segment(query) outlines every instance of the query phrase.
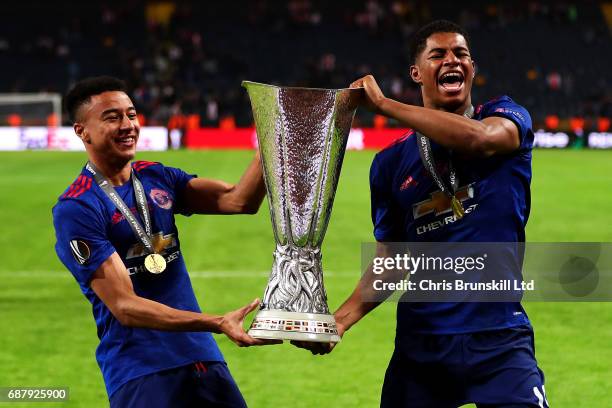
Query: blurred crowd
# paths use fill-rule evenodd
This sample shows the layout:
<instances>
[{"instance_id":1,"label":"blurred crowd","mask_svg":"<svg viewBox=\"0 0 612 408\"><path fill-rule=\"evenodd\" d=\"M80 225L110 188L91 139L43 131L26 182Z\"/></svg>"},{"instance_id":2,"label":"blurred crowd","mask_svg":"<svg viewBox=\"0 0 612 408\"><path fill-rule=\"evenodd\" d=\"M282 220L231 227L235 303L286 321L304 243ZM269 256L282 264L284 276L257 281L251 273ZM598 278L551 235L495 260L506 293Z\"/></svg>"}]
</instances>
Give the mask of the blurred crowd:
<instances>
[{"instance_id":1,"label":"blurred crowd","mask_svg":"<svg viewBox=\"0 0 612 408\"><path fill-rule=\"evenodd\" d=\"M420 104L420 89L408 78L408 40L419 26L436 18L446 18L457 22L470 32L473 57L478 65L472 99L477 103L505 93L528 108L537 126L578 126L594 129L607 125L612 114L612 44L609 25L612 13L603 2L477 1L466 4L447 1L371 0L329 2L321 0L203 2L191 1L122 2L60 2L31 3L8 4L0 17L0 58L4 74L0 80L0 92L65 92L76 80L90 75L111 74L126 80L145 124L184 128L205 126L236 127L251 126L252 118L246 93L240 86L242 79L284 85L342 88L363 74L373 73L387 96L409 103ZM397 126L366 112L359 112L357 119L363 126Z\"/></svg>"}]
</instances>

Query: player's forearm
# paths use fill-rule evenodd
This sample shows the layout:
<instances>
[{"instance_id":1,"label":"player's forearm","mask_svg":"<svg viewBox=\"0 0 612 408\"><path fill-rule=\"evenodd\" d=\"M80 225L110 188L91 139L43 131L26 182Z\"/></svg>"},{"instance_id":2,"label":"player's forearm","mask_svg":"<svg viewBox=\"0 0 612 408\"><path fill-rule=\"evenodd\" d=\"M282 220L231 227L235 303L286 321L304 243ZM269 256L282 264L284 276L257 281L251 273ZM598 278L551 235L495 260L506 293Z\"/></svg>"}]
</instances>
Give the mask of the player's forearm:
<instances>
[{"instance_id":1,"label":"player's forearm","mask_svg":"<svg viewBox=\"0 0 612 408\"><path fill-rule=\"evenodd\" d=\"M437 143L452 150L463 153L480 154L485 152L488 127L482 122L470 119L458 114L406 104L384 97L378 104L380 112L425 135Z\"/></svg>"},{"instance_id":2,"label":"player's forearm","mask_svg":"<svg viewBox=\"0 0 612 408\"><path fill-rule=\"evenodd\" d=\"M383 273L374 273L373 263L370 263L367 270L363 275L352 294L338 309L334 314L335 319L342 333L347 330L394 293L394 291L387 289L392 285L386 285L389 283L397 283L406 278L406 272L401 270L391 269L387 270ZM387 258L395 256L397 252L397 248L389 243L381 242L377 242L375 258Z\"/></svg>"},{"instance_id":3,"label":"player's forearm","mask_svg":"<svg viewBox=\"0 0 612 408\"><path fill-rule=\"evenodd\" d=\"M189 181L183 195L185 206L190 212L201 214L253 214L257 212L265 195L265 187L258 153L237 184L233 185L222 181L203 178L195 178Z\"/></svg>"},{"instance_id":4,"label":"player's forearm","mask_svg":"<svg viewBox=\"0 0 612 408\"><path fill-rule=\"evenodd\" d=\"M240 213L253 214L257 212L262 202L265 195L265 186L263 178L262 167L259 150L256 155L237 184L233 188L229 198L234 204Z\"/></svg>"},{"instance_id":5,"label":"player's forearm","mask_svg":"<svg viewBox=\"0 0 612 408\"><path fill-rule=\"evenodd\" d=\"M338 309L334 314L334 317L340 333L344 333L371 311L377 307L382 302L364 302L361 292L360 284L351 295Z\"/></svg>"},{"instance_id":6,"label":"player's forearm","mask_svg":"<svg viewBox=\"0 0 612 408\"><path fill-rule=\"evenodd\" d=\"M117 302L114 308L113 313L122 325L126 326L168 331L207 331L217 333L221 332L220 327L223 320L223 316L210 315L194 312L175 309L154 301L134 295Z\"/></svg>"},{"instance_id":7,"label":"player's forearm","mask_svg":"<svg viewBox=\"0 0 612 408\"><path fill-rule=\"evenodd\" d=\"M397 276L391 272L383 275L377 275L372 272L372 265L370 265L367 272L362 277L351 295L338 309L334 314L335 321L341 328L342 332L346 331L360 320L371 311L377 307L391 295L394 291L384 290L376 290L377 285L374 284L376 280L386 281L397 280Z\"/></svg>"}]
</instances>

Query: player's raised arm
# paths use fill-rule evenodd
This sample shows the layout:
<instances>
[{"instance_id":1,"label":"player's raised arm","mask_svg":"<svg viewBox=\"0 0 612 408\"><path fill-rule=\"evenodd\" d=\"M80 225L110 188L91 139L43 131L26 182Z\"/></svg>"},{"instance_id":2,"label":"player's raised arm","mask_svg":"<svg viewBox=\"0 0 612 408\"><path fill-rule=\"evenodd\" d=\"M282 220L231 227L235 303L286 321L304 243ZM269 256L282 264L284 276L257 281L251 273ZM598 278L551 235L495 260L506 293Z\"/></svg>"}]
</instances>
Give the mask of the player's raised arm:
<instances>
[{"instance_id":1,"label":"player's raised arm","mask_svg":"<svg viewBox=\"0 0 612 408\"><path fill-rule=\"evenodd\" d=\"M201 214L255 214L258 210L265 195L265 191L259 151L257 151L255 157L246 170L238 183L234 185L222 181L203 178L194 178L189 181L183 193L183 201L188 211Z\"/></svg>"},{"instance_id":2,"label":"player's raised arm","mask_svg":"<svg viewBox=\"0 0 612 408\"><path fill-rule=\"evenodd\" d=\"M134 291L131 280L121 259L117 253L113 253L107 260L103 262L93 275L90 285L92 289L110 310L113 315L123 326L144 328L168 331L206 331L225 334L235 343L240 346L271 344L268 342L252 338L245 332L242 325L245 317L258 307L259 300L257 299L243 307L223 315L212 315L175 309L155 301L138 296Z\"/></svg>"},{"instance_id":3,"label":"player's raised arm","mask_svg":"<svg viewBox=\"0 0 612 408\"><path fill-rule=\"evenodd\" d=\"M471 119L461 114L406 104L385 97L373 76L369 75L352 82L351 87L364 87L367 95L365 106L369 109L395 119L407 126L423 134L443 146L457 152L479 156L488 156L499 153L508 153L517 149L520 144L519 132L517 127L511 120L500 117L489 117L479 121Z\"/></svg>"}]
</instances>

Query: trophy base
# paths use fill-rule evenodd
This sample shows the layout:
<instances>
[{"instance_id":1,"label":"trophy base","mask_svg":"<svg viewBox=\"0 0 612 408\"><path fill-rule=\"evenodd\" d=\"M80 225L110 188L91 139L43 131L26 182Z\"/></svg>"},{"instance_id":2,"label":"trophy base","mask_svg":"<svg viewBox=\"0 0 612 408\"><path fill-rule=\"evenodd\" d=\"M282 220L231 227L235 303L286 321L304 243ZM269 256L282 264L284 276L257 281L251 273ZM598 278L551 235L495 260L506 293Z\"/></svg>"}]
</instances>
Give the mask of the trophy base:
<instances>
[{"instance_id":1,"label":"trophy base","mask_svg":"<svg viewBox=\"0 0 612 408\"><path fill-rule=\"evenodd\" d=\"M333 316L328 314L320 314L296 312L290 312L279 310L262 310L257 313L248 332L251 337L260 339L291 340L328 343L330 342L337 343L342 339L338 335L335 321Z\"/></svg>"}]
</instances>

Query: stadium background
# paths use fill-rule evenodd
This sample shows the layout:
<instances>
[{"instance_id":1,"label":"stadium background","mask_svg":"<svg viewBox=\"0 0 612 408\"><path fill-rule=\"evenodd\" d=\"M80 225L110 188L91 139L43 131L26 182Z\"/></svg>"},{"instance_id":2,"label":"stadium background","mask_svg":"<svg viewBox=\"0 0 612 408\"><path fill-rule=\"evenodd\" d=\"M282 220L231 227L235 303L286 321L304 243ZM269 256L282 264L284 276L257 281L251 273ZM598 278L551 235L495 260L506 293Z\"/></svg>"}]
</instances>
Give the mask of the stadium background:
<instances>
[{"instance_id":1,"label":"stadium background","mask_svg":"<svg viewBox=\"0 0 612 408\"><path fill-rule=\"evenodd\" d=\"M162 149L182 142L183 148L139 153L139 159L160 161L204 176L236 181L252 156L252 117L241 79L296 86L344 87L362 74L373 73L388 96L410 103L420 103L418 90L407 77L407 39L417 26L434 18L448 18L464 25L471 35L472 52L479 68L472 98L476 104L505 93L530 110L540 145L558 148L535 150L532 211L527 230L528 241L612 241L611 216L612 152L588 147L612 147L611 119L612 4L603 2L473 2L461 6L452 2L390 1L333 2L297 0L236 2L16 2L5 5L0 16L0 93L50 92L64 93L73 82L88 75L111 74L126 79L145 125L154 127L148 149ZM97 338L89 306L71 276L56 259L50 208L84 163L84 153L54 150L73 150L75 137L56 126L70 124L52 113L49 104L1 104L0 109L0 150L19 150L0 152L0 213L2 260L0 267L0 386L69 386L71 394L68 406L105 406L106 396L94 355ZM393 346L394 304L384 304L349 332L330 356L316 357L287 345L254 349L238 349L222 336L216 337L250 406L377 406L384 372ZM547 376L546 388L551 405L559 407L606 407L611 405L612 307L609 303L529 303L525 305L535 327L538 359ZM214 314L233 309L264 292L274 243L266 206L256 216L179 218L183 249L201 307ZM376 150L404 131L398 124L359 110L350 144L355 150L347 154L323 251L330 308L335 308L351 292L359 276L360 244L372 240L367 179L370 162Z\"/></svg>"}]
</instances>

